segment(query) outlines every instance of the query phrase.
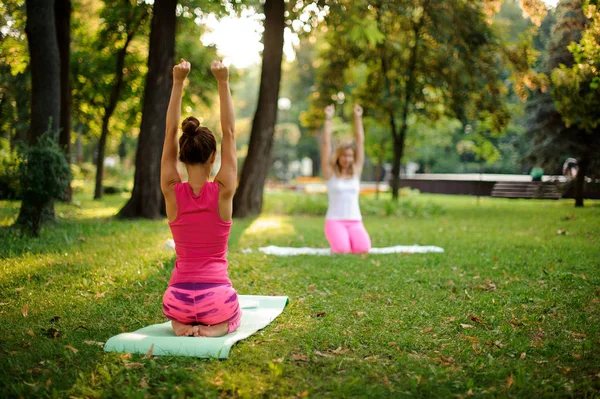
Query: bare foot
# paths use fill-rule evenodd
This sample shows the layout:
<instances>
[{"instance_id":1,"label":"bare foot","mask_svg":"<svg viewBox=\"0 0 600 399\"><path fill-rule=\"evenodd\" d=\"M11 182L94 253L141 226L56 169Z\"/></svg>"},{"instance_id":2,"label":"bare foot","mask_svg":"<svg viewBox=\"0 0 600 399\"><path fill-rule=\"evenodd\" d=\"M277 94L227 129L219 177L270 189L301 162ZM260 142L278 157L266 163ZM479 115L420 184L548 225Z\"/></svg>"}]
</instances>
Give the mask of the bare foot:
<instances>
[{"instance_id":1,"label":"bare foot","mask_svg":"<svg viewBox=\"0 0 600 399\"><path fill-rule=\"evenodd\" d=\"M227 321L222 323L210 326L206 326L200 325L194 326L194 337L219 337L227 334L229 327Z\"/></svg>"},{"instance_id":2,"label":"bare foot","mask_svg":"<svg viewBox=\"0 0 600 399\"><path fill-rule=\"evenodd\" d=\"M196 334L195 328L196 326L185 324L172 320L171 323L172 323L172 327L174 331L177 336L192 336Z\"/></svg>"}]
</instances>

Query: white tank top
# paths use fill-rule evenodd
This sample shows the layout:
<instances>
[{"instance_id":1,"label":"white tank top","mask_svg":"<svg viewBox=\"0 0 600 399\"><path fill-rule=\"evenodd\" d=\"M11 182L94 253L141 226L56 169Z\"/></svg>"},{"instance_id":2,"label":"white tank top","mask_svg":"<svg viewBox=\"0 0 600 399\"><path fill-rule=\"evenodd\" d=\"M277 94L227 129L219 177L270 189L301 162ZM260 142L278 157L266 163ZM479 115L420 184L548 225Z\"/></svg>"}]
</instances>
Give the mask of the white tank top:
<instances>
[{"instance_id":1,"label":"white tank top","mask_svg":"<svg viewBox=\"0 0 600 399\"><path fill-rule=\"evenodd\" d=\"M328 195L328 209L326 215L326 219L335 220L362 220L359 203L360 182L358 176L351 179L344 179L333 176L326 182Z\"/></svg>"}]
</instances>

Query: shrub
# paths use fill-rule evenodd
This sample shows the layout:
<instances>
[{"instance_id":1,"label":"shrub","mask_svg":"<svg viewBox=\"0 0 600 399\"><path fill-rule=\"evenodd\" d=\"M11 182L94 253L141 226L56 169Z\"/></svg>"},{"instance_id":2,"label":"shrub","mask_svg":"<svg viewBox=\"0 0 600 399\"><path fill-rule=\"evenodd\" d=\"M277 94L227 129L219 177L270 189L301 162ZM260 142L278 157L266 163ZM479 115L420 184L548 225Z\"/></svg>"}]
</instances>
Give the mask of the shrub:
<instances>
[{"instance_id":1,"label":"shrub","mask_svg":"<svg viewBox=\"0 0 600 399\"><path fill-rule=\"evenodd\" d=\"M17 150L11 151L8 139L0 139L0 199L9 200L16 200L21 198L19 179L19 165L21 164L22 160Z\"/></svg>"}]
</instances>

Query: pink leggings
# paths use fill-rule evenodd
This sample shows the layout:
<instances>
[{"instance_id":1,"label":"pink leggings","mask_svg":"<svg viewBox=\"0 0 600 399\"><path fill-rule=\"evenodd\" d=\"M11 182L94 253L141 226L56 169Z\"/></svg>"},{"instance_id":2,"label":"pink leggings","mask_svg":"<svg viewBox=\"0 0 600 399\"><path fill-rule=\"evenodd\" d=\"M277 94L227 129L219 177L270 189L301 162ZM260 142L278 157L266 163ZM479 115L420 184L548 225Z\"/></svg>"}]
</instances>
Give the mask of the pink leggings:
<instances>
[{"instance_id":1,"label":"pink leggings","mask_svg":"<svg viewBox=\"0 0 600 399\"><path fill-rule=\"evenodd\" d=\"M370 238L361 220L326 220L325 225L325 235L329 243L333 253L359 253L368 252L371 247L371 243Z\"/></svg>"},{"instance_id":2,"label":"pink leggings","mask_svg":"<svg viewBox=\"0 0 600 399\"><path fill-rule=\"evenodd\" d=\"M177 321L184 324L195 325L199 324L206 325L213 325L228 322L228 334L239 328L242 313L239 304L237 294L230 284L192 283L177 283L168 287L163 296L163 312L168 319Z\"/></svg>"}]
</instances>

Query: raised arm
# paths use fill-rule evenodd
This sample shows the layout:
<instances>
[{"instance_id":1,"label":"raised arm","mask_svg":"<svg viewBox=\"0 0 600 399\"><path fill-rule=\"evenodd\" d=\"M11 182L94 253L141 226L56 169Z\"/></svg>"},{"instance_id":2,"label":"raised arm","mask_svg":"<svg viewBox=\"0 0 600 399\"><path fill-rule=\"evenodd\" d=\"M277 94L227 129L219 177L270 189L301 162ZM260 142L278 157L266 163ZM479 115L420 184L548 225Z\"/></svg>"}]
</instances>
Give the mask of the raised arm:
<instances>
[{"instance_id":1,"label":"raised arm","mask_svg":"<svg viewBox=\"0 0 600 399\"><path fill-rule=\"evenodd\" d=\"M237 178L237 163L235 133L235 118L229 84L228 77L228 68L220 61L214 61L211 65L211 70L217 81L218 87L220 106L220 118L222 134L221 153L221 166L214 180L220 184L219 205L219 212L223 220L231 220L232 208L232 199L236 190Z\"/></svg>"},{"instance_id":2,"label":"raised arm","mask_svg":"<svg viewBox=\"0 0 600 399\"><path fill-rule=\"evenodd\" d=\"M191 65L182 58L179 64L173 68L173 85L166 117L166 130L161 161L161 172L160 179L161 189L165 197L167 208L167 215L170 220L175 218L177 212L174 191L174 185L181 181L177 168L177 156L178 148L177 135L179 127L181 112L181 103L185 79L189 73Z\"/></svg>"},{"instance_id":3,"label":"raised arm","mask_svg":"<svg viewBox=\"0 0 600 399\"><path fill-rule=\"evenodd\" d=\"M359 104L355 104L353 108L354 121L355 135L356 148L355 161L355 173L360 177L364 163L365 154L364 147L364 131L362 117L363 113L363 109Z\"/></svg>"},{"instance_id":4,"label":"raised arm","mask_svg":"<svg viewBox=\"0 0 600 399\"><path fill-rule=\"evenodd\" d=\"M331 168L330 162L332 150L331 134L332 132L332 120L335 110L334 105L332 104L325 108L325 121L322 134L321 149L321 166L323 173L325 179L328 180L331 176L333 172Z\"/></svg>"}]
</instances>

